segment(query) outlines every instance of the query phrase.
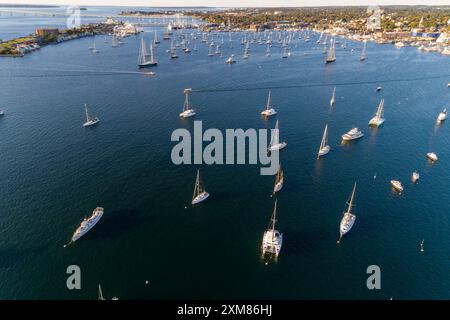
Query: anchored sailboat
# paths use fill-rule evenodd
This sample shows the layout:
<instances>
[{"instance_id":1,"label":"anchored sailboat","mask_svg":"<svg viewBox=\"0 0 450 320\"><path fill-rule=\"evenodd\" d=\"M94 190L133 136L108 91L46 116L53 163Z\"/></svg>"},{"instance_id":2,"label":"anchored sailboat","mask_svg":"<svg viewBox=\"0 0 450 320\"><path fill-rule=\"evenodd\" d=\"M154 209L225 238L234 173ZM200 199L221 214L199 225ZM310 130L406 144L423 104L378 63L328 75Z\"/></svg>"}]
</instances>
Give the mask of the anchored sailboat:
<instances>
[{"instance_id":1,"label":"anchored sailboat","mask_svg":"<svg viewBox=\"0 0 450 320\"><path fill-rule=\"evenodd\" d=\"M100 283L98 286L98 300L106 300L103 295Z\"/></svg>"},{"instance_id":2,"label":"anchored sailboat","mask_svg":"<svg viewBox=\"0 0 450 320\"><path fill-rule=\"evenodd\" d=\"M200 179L200 173L198 169L197 171L197 175L192 201L192 205L198 204L199 203L205 200L209 197L209 193L207 192L206 191L203 186Z\"/></svg>"},{"instance_id":3,"label":"anchored sailboat","mask_svg":"<svg viewBox=\"0 0 450 320\"><path fill-rule=\"evenodd\" d=\"M330 150L330 146L328 144L328 128L326 124L324 131L321 143L319 149L318 154L318 158L325 155L329 153Z\"/></svg>"},{"instance_id":4,"label":"anchored sailboat","mask_svg":"<svg viewBox=\"0 0 450 320\"><path fill-rule=\"evenodd\" d=\"M189 97L192 91L192 89L188 88L186 89L184 89L185 99L182 113L180 113L180 117L183 118L187 118L196 115L195 111L194 110L190 104L190 100Z\"/></svg>"},{"instance_id":5,"label":"anchored sailboat","mask_svg":"<svg viewBox=\"0 0 450 320\"><path fill-rule=\"evenodd\" d=\"M275 229L276 225L277 200L276 200L268 229L264 232L262 244L262 248L261 246L263 257L267 253L274 254L276 259L280 252L282 245L283 237L282 233Z\"/></svg>"},{"instance_id":6,"label":"anchored sailboat","mask_svg":"<svg viewBox=\"0 0 450 320\"><path fill-rule=\"evenodd\" d=\"M281 190L283 186L284 180L284 172L280 164L278 171L277 172L277 173L274 186L273 194L274 194Z\"/></svg>"},{"instance_id":7,"label":"anchored sailboat","mask_svg":"<svg viewBox=\"0 0 450 320\"><path fill-rule=\"evenodd\" d=\"M332 96L330 100L330 105L332 108L333 104L334 106L335 100L336 87L334 87Z\"/></svg>"},{"instance_id":8,"label":"anchored sailboat","mask_svg":"<svg viewBox=\"0 0 450 320\"><path fill-rule=\"evenodd\" d=\"M88 107L86 103L85 105L85 109L86 121L83 125L85 127L92 126L96 124L101 121L96 117L93 117L89 115Z\"/></svg>"},{"instance_id":9,"label":"anchored sailboat","mask_svg":"<svg viewBox=\"0 0 450 320\"><path fill-rule=\"evenodd\" d=\"M347 204L348 206L345 211L342 219L340 223L340 237L337 243L340 243L342 237L350 231L355 221L356 217L357 216L352 213L352 209L354 205L354 198L356 187L356 181L351 195L350 200Z\"/></svg>"},{"instance_id":10,"label":"anchored sailboat","mask_svg":"<svg viewBox=\"0 0 450 320\"><path fill-rule=\"evenodd\" d=\"M273 131L272 138L268 149L269 153L271 151L280 150L286 147L288 143L284 142L279 143L279 122L277 119L276 123L275 128Z\"/></svg>"},{"instance_id":11,"label":"anchored sailboat","mask_svg":"<svg viewBox=\"0 0 450 320\"><path fill-rule=\"evenodd\" d=\"M159 44L160 42L158 38L158 34L156 30L154 33L154 39L153 43L155 44Z\"/></svg>"},{"instance_id":12,"label":"anchored sailboat","mask_svg":"<svg viewBox=\"0 0 450 320\"><path fill-rule=\"evenodd\" d=\"M271 101L271 90L269 90L269 92L266 107L261 113L262 116L269 117L273 115L277 114L277 113L273 107Z\"/></svg>"},{"instance_id":13,"label":"anchored sailboat","mask_svg":"<svg viewBox=\"0 0 450 320\"><path fill-rule=\"evenodd\" d=\"M93 214L88 218L84 218L84 219L78 228L77 228L72 237L71 242L75 242L76 241L89 231L96 225L103 215L104 211L105 210L101 207L97 207L93 212Z\"/></svg>"},{"instance_id":14,"label":"anchored sailboat","mask_svg":"<svg viewBox=\"0 0 450 320\"><path fill-rule=\"evenodd\" d=\"M364 43L360 58L360 61L363 61L367 59L366 49L366 45L367 43L365 40Z\"/></svg>"},{"instance_id":15,"label":"anchored sailboat","mask_svg":"<svg viewBox=\"0 0 450 320\"><path fill-rule=\"evenodd\" d=\"M142 36L141 41L140 50L139 54L138 63L139 68L149 67L152 66L156 66L158 62L154 59L153 46L151 43L149 52L147 52L146 44L144 39Z\"/></svg>"},{"instance_id":16,"label":"anchored sailboat","mask_svg":"<svg viewBox=\"0 0 450 320\"><path fill-rule=\"evenodd\" d=\"M333 39L331 39L330 43L330 47L328 55L326 61L327 64L330 63L334 62L336 60L335 53L335 44Z\"/></svg>"},{"instance_id":17,"label":"anchored sailboat","mask_svg":"<svg viewBox=\"0 0 450 320\"><path fill-rule=\"evenodd\" d=\"M378 107L375 115L369 122L369 126L378 127L383 124L385 120L384 117L384 99L382 99Z\"/></svg>"}]
</instances>

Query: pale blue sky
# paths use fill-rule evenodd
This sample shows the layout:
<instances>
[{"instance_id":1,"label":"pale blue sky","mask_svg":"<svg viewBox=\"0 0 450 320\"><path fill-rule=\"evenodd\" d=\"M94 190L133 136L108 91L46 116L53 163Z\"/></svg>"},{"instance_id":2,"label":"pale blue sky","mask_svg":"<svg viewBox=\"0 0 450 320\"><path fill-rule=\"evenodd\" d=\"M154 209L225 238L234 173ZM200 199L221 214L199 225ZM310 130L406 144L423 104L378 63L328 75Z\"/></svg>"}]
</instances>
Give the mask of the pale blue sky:
<instances>
[{"instance_id":1,"label":"pale blue sky","mask_svg":"<svg viewBox=\"0 0 450 320\"><path fill-rule=\"evenodd\" d=\"M441 5L450 4L450 0L0 0L0 3L31 4L56 4L71 5L75 4L84 5L111 5L134 6L144 6L148 7L157 6L205 6L218 7L225 6L229 7L248 6L254 7L267 6L308 6L331 5L386 5L390 4L401 5L412 5L416 4L433 5Z\"/></svg>"}]
</instances>

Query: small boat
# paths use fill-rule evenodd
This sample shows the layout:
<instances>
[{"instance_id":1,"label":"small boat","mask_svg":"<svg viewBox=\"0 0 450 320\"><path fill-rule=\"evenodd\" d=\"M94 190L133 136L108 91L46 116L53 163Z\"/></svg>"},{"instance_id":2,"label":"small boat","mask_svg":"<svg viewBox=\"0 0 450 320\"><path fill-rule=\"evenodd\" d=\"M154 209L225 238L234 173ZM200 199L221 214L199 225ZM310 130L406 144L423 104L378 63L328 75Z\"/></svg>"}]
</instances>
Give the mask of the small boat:
<instances>
[{"instance_id":1,"label":"small boat","mask_svg":"<svg viewBox=\"0 0 450 320\"><path fill-rule=\"evenodd\" d=\"M158 38L158 34L156 30L154 33L154 39L153 43L155 44L159 44L160 42Z\"/></svg>"},{"instance_id":2,"label":"small boat","mask_svg":"<svg viewBox=\"0 0 450 320\"><path fill-rule=\"evenodd\" d=\"M209 49L208 56L213 57L214 55L213 49L214 45L212 42L209 47Z\"/></svg>"},{"instance_id":3,"label":"small boat","mask_svg":"<svg viewBox=\"0 0 450 320\"><path fill-rule=\"evenodd\" d=\"M374 116L369 122L369 126L375 127L379 127L380 126L385 122L384 113L384 99L381 99L380 103Z\"/></svg>"},{"instance_id":4,"label":"small boat","mask_svg":"<svg viewBox=\"0 0 450 320\"><path fill-rule=\"evenodd\" d=\"M271 90L269 90L268 98L267 100L266 109L261 112L261 115L266 117L270 117L270 116L278 114L277 113L277 112L273 107L271 101Z\"/></svg>"},{"instance_id":5,"label":"small boat","mask_svg":"<svg viewBox=\"0 0 450 320\"><path fill-rule=\"evenodd\" d=\"M226 63L228 64L232 64L236 62L234 59L234 54L233 54L227 59Z\"/></svg>"},{"instance_id":6,"label":"small boat","mask_svg":"<svg viewBox=\"0 0 450 320\"><path fill-rule=\"evenodd\" d=\"M264 232L261 249L262 251L262 255L264 256L268 253L275 255L275 258L277 258L281 250L282 246L283 236L281 232L275 229L276 225L277 200L275 200L274 208L268 229Z\"/></svg>"},{"instance_id":7,"label":"small boat","mask_svg":"<svg viewBox=\"0 0 450 320\"><path fill-rule=\"evenodd\" d=\"M378 92L382 90L382 87L380 86L378 86L376 90Z\"/></svg>"},{"instance_id":8,"label":"small boat","mask_svg":"<svg viewBox=\"0 0 450 320\"><path fill-rule=\"evenodd\" d=\"M283 170L280 165L279 169L278 169L275 181L273 193L274 194L281 190L283 186L284 180L284 174Z\"/></svg>"},{"instance_id":9,"label":"small boat","mask_svg":"<svg viewBox=\"0 0 450 320\"><path fill-rule=\"evenodd\" d=\"M342 139L345 141L348 141L357 139L363 137L364 135L359 129L355 127L348 132L342 135Z\"/></svg>"},{"instance_id":10,"label":"small boat","mask_svg":"<svg viewBox=\"0 0 450 320\"><path fill-rule=\"evenodd\" d=\"M420 178L420 174L416 171L415 170L412 174L412 179L413 183L416 183Z\"/></svg>"},{"instance_id":11,"label":"small boat","mask_svg":"<svg viewBox=\"0 0 450 320\"><path fill-rule=\"evenodd\" d=\"M367 59L366 48L366 41L364 41L364 43L360 58L360 61L363 61Z\"/></svg>"},{"instance_id":12,"label":"small boat","mask_svg":"<svg viewBox=\"0 0 450 320\"><path fill-rule=\"evenodd\" d=\"M197 171L197 176L196 180L195 185L193 196L191 204L194 205L199 203L205 200L209 197L209 193L206 190L205 191L200 179L200 173L198 169Z\"/></svg>"},{"instance_id":13,"label":"small boat","mask_svg":"<svg viewBox=\"0 0 450 320\"><path fill-rule=\"evenodd\" d=\"M331 63L335 61L336 61L335 50L335 45L333 39L331 39L331 42L329 52L326 61L327 64Z\"/></svg>"},{"instance_id":14,"label":"small boat","mask_svg":"<svg viewBox=\"0 0 450 320\"><path fill-rule=\"evenodd\" d=\"M106 300L103 295L100 283L98 286L98 300Z\"/></svg>"},{"instance_id":15,"label":"small boat","mask_svg":"<svg viewBox=\"0 0 450 320\"><path fill-rule=\"evenodd\" d=\"M4 116L5 114L5 110L1 109L0 110L0 116Z\"/></svg>"},{"instance_id":16,"label":"small boat","mask_svg":"<svg viewBox=\"0 0 450 320\"><path fill-rule=\"evenodd\" d=\"M433 152L427 153L427 158L433 162L437 161L438 159L437 155Z\"/></svg>"},{"instance_id":17,"label":"small boat","mask_svg":"<svg viewBox=\"0 0 450 320\"><path fill-rule=\"evenodd\" d=\"M318 154L318 158L325 155L329 153L330 149L330 147L328 144L328 129L326 124L324 131L321 143L319 149Z\"/></svg>"},{"instance_id":18,"label":"small boat","mask_svg":"<svg viewBox=\"0 0 450 320\"><path fill-rule=\"evenodd\" d=\"M447 86L450 88L450 81Z\"/></svg>"},{"instance_id":19,"label":"small boat","mask_svg":"<svg viewBox=\"0 0 450 320\"><path fill-rule=\"evenodd\" d=\"M84 219L80 225L76 230L73 235L71 241L74 242L76 241L84 235L89 231L96 225L103 215L104 211L105 210L101 207L97 207L93 212L93 214L88 218L84 218Z\"/></svg>"},{"instance_id":20,"label":"small boat","mask_svg":"<svg viewBox=\"0 0 450 320\"><path fill-rule=\"evenodd\" d=\"M390 183L393 188L397 191L401 193L403 190L404 189L400 181L396 180L391 180Z\"/></svg>"},{"instance_id":21,"label":"small boat","mask_svg":"<svg viewBox=\"0 0 450 320\"><path fill-rule=\"evenodd\" d=\"M99 53L99 51L96 47L96 45L94 41L92 48L91 49L92 54L93 53Z\"/></svg>"},{"instance_id":22,"label":"small boat","mask_svg":"<svg viewBox=\"0 0 450 320\"><path fill-rule=\"evenodd\" d=\"M420 245L420 252L424 252L424 239L423 239Z\"/></svg>"},{"instance_id":23,"label":"small boat","mask_svg":"<svg viewBox=\"0 0 450 320\"><path fill-rule=\"evenodd\" d=\"M438 123L439 122L443 122L442 121L446 120L446 118L447 112L445 108L442 112L440 112L437 118Z\"/></svg>"},{"instance_id":24,"label":"small boat","mask_svg":"<svg viewBox=\"0 0 450 320\"><path fill-rule=\"evenodd\" d=\"M340 225L340 237L338 241L337 241L339 244L343 236L349 232L352 228L356 219L356 215L352 212L356 187L356 182L355 182L353 190L351 194L349 202L347 202L347 207L341 220Z\"/></svg>"},{"instance_id":25,"label":"small boat","mask_svg":"<svg viewBox=\"0 0 450 320\"><path fill-rule=\"evenodd\" d=\"M195 111L190 104L190 100L189 97L192 91L193 90L189 88L184 90L185 98L184 104L183 106L183 110L180 114L179 116L182 118L186 118L191 117L196 115Z\"/></svg>"},{"instance_id":26,"label":"small boat","mask_svg":"<svg viewBox=\"0 0 450 320\"><path fill-rule=\"evenodd\" d=\"M89 115L88 107L86 103L85 105L85 109L86 121L83 125L85 127L87 127L95 125L100 121L97 117L93 117Z\"/></svg>"},{"instance_id":27,"label":"small boat","mask_svg":"<svg viewBox=\"0 0 450 320\"><path fill-rule=\"evenodd\" d=\"M272 133L272 137L268 150L269 152L272 151L280 150L286 147L288 143L284 142L279 143L279 122L277 119L276 123L275 128Z\"/></svg>"},{"instance_id":28,"label":"small boat","mask_svg":"<svg viewBox=\"0 0 450 320\"><path fill-rule=\"evenodd\" d=\"M330 100L330 105L331 107L334 106L335 100L336 87L334 87L331 99Z\"/></svg>"}]
</instances>

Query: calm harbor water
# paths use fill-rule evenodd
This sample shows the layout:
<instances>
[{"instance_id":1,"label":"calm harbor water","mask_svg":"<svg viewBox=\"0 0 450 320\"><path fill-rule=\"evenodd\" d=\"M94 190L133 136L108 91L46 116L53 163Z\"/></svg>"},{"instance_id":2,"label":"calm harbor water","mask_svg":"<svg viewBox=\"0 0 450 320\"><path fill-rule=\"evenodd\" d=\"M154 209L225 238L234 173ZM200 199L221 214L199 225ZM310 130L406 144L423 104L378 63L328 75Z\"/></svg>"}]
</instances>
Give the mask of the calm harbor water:
<instances>
[{"instance_id":1,"label":"calm harbor water","mask_svg":"<svg viewBox=\"0 0 450 320\"><path fill-rule=\"evenodd\" d=\"M208 47L197 40L198 51L187 55L179 50L179 59L170 60L165 51L171 43L162 40L155 53L159 62L155 78L138 74L136 66L140 37L125 38L125 45L112 49L110 38L97 37L98 55L87 50L93 39L86 38L48 47L19 59L0 58L0 105L7 113L0 121L0 195L0 299L97 299L97 283L101 283L105 296L123 299L207 298L336 299L449 299L450 233L448 182L450 177L449 124L435 125L437 114L449 104L450 59L434 53L422 53L413 48L397 49L390 45L368 44L368 60L359 62L361 43L349 42L346 50L336 46L337 62L326 66L315 34L310 44L294 38L291 58L282 59L280 46L274 45L271 58L264 57L265 47L253 43L248 61L242 60L242 47L236 32L232 50L225 40L224 57L207 57ZM279 118L282 138L289 144L280 156L285 172L285 186L278 198L278 226L284 235L284 243L278 263L264 265L259 256L260 241L271 215L274 199L270 195L275 177L259 175L258 165L201 166L203 180L212 197L195 208L189 207L197 165L172 165L170 135L177 128L192 128L194 122L178 118L183 102L183 88L199 89L191 98L204 128L272 128ZM356 224L339 246L336 242L342 212L355 180L358 184L356 194ZM100 205L106 212L99 224L75 244L63 249L83 217ZM83 290L66 289L66 267L72 264L81 266ZM366 289L366 267L374 264L381 267L381 290ZM377 130L367 128L381 97L385 99L386 124ZM260 118L269 86L278 116L267 121ZM318 162L316 156L325 124L329 126L330 153ZM354 126L360 127L366 135L361 140L342 146L340 136ZM96 128L82 128L85 102L102 121ZM24 19L17 27L9 24L11 17L2 15L0 21L10 34L17 28L34 29L36 21ZM402 180L405 189L402 195L393 194L388 181L392 179ZM420 182L413 186L409 179L414 169L422 173ZM440 160L431 166L424 155L433 150ZM338 84L334 109L328 106L334 84ZM239 62L229 67L224 61L232 51ZM419 253L421 239L425 239L425 252ZM384 88L376 93L378 83Z\"/></svg>"}]
</instances>

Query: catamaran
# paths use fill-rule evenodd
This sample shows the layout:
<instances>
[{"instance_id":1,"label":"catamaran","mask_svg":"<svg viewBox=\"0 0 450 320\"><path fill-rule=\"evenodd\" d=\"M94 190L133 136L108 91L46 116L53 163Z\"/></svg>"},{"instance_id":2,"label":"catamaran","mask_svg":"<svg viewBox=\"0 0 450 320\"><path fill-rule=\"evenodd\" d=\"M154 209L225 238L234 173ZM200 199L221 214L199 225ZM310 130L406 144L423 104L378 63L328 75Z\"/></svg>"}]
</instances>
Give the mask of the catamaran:
<instances>
[{"instance_id":1,"label":"catamaran","mask_svg":"<svg viewBox=\"0 0 450 320\"><path fill-rule=\"evenodd\" d=\"M364 135L359 129L355 127L348 132L342 135L342 139L345 141L348 141L360 138L364 136Z\"/></svg>"},{"instance_id":2,"label":"catamaran","mask_svg":"<svg viewBox=\"0 0 450 320\"><path fill-rule=\"evenodd\" d=\"M332 107L334 104L335 103L335 99L336 87L334 87L331 99L330 100L330 106Z\"/></svg>"},{"instance_id":3,"label":"catamaran","mask_svg":"<svg viewBox=\"0 0 450 320\"><path fill-rule=\"evenodd\" d=\"M184 90L185 98L183 109L182 113L180 113L180 117L182 118L186 118L191 117L197 115L192 107L191 108L189 96L190 95L192 91L193 90L189 88Z\"/></svg>"},{"instance_id":4,"label":"catamaran","mask_svg":"<svg viewBox=\"0 0 450 320\"><path fill-rule=\"evenodd\" d=\"M273 115L277 114L277 112L273 107L271 101L271 90L269 90L268 98L267 100L266 109L261 112L261 115L267 117L269 117Z\"/></svg>"},{"instance_id":5,"label":"catamaran","mask_svg":"<svg viewBox=\"0 0 450 320\"><path fill-rule=\"evenodd\" d=\"M272 151L280 150L286 147L288 143L284 142L279 143L279 122L277 119L276 123L275 128L273 131L272 137L268 150L269 152Z\"/></svg>"},{"instance_id":6,"label":"catamaran","mask_svg":"<svg viewBox=\"0 0 450 320\"><path fill-rule=\"evenodd\" d=\"M191 204L194 205L199 203L205 200L209 197L209 193L205 190L201 182L200 178L200 174L199 170L197 170L197 174L194 191L192 200Z\"/></svg>"},{"instance_id":7,"label":"catamaran","mask_svg":"<svg viewBox=\"0 0 450 320\"><path fill-rule=\"evenodd\" d=\"M440 122L444 121L446 118L447 112L445 108L442 112L440 112L437 118L437 121Z\"/></svg>"},{"instance_id":8,"label":"catamaran","mask_svg":"<svg viewBox=\"0 0 450 320\"><path fill-rule=\"evenodd\" d=\"M331 39L330 47L328 55L326 61L327 64L330 63L334 62L336 60L335 53L335 46L334 41L335 40Z\"/></svg>"},{"instance_id":9,"label":"catamaran","mask_svg":"<svg viewBox=\"0 0 450 320\"><path fill-rule=\"evenodd\" d=\"M275 200L274 210L273 211L268 229L264 233L261 247L263 257L267 253L274 254L276 259L280 252L282 246L283 236L281 232L275 229L276 225L277 200Z\"/></svg>"},{"instance_id":10,"label":"catamaran","mask_svg":"<svg viewBox=\"0 0 450 320\"><path fill-rule=\"evenodd\" d=\"M376 127L378 127L383 124L385 120L384 115L384 99L381 99L380 103L374 116L369 122L369 126Z\"/></svg>"},{"instance_id":11,"label":"catamaran","mask_svg":"<svg viewBox=\"0 0 450 320\"><path fill-rule=\"evenodd\" d=\"M89 115L88 108L87 104L85 104L85 108L86 122L82 125L85 127L96 125L96 124L101 121L96 117L93 117Z\"/></svg>"},{"instance_id":12,"label":"catamaran","mask_svg":"<svg viewBox=\"0 0 450 320\"><path fill-rule=\"evenodd\" d=\"M276 177L273 191L273 195L274 194L278 192L282 189L284 181L284 174L283 170L280 165L276 175Z\"/></svg>"},{"instance_id":13,"label":"catamaran","mask_svg":"<svg viewBox=\"0 0 450 320\"><path fill-rule=\"evenodd\" d=\"M354 199L356 187L356 183L355 181L354 187L352 193L350 197L350 201L346 204L348 205L341 220L340 225L340 237L337 243L341 243L340 242L343 236L349 232L352 228L356 219L356 215L352 212L352 210L354 206Z\"/></svg>"},{"instance_id":14,"label":"catamaran","mask_svg":"<svg viewBox=\"0 0 450 320\"><path fill-rule=\"evenodd\" d=\"M158 62L154 59L153 46L151 43L149 52L148 54L146 44L144 39L142 36L141 40L140 49L138 60L138 64L139 68L149 67L152 66L156 66Z\"/></svg>"},{"instance_id":15,"label":"catamaran","mask_svg":"<svg viewBox=\"0 0 450 320\"><path fill-rule=\"evenodd\" d=\"M328 143L328 128L326 124L324 131L321 143L319 149L318 154L318 158L325 155L329 153L330 149L330 147Z\"/></svg>"},{"instance_id":16,"label":"catamaran","mask_svg":"<svg viewBox=\"0 0 450 320\"><path fill-rule=\"evenodd\" d=\"M73 235L71 241L74 242L76 241L89 231L96 225L103 215L104 211L105 210L101 207L97 207L93 212L93 214L88 218L84 218L84 219L80 225L76 230Z\"/></svg>"},{"instance_id":17,"label":"catamaran","mask_svg":"<svg viewBox=\"0 0 450 320\"><path fill-rule=\"evenodd\" d=\"M367 43L365 40L364 43L360 58L360 61L363 61L367 59L366 49L366 45Z\"/></svg>"}]
</instances>

